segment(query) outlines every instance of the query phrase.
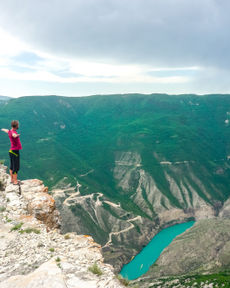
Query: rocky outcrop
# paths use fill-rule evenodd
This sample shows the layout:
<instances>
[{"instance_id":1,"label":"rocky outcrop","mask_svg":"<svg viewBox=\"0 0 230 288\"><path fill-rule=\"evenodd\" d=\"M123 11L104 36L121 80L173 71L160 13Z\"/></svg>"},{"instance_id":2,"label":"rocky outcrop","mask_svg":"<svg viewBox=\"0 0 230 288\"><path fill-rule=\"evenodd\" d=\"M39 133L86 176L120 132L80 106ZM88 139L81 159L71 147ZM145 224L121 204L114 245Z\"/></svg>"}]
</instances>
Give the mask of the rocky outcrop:
<instances>
[{"instance_id":1,"label":"rocky outcrop","mask_svg":"<svg viewBox=\"0 0 230 288\"><path fill-rule=\"evenodd\" d=\"M67 287L65 283L63 275L61 271L54 260L49 260L33 272L32 272L27 275L21 275L13 276L6 280L1 283L0 282L0 287L9 288L13 288L18 287L16 288L35 287L39 287L60 288L65 288Z\"/></svg>"},{"instance_id":2,"label":"rocky outcrop","mask_svg":"<svg viewBox=\"0 0 230 288\"><path fill-rule=\"evenodd\" d=\"M0 288L9 288L13 287L24 288L59 288L82 288L86 287L97 288L101 287L116 288L123 287L116 278L115 279L112 267L108 264L104 264L100 246L90 236L84 235L76 235L76 233L60 234L58 227L60 220L55 207L55 201L47 192L42 182L38 180L26 180L21 187L21 194L18 186L15 186L9 183L9 177L5 172L6 168L0 165L0 181L2 184L2 190L0 193L0 254ZM88 269L96 263L102 274L101 276L94 274Z\"/></svg>"},{"instance_id":3,"label":"rocky outcrop","mask_svg":"<svg viewBox=\"0 0 230 288\"><path fill-rule=\"evenodd\" d=\"M54 199L48 193L48 188L44 186L43 182L37 179L33 179L31 180L27 180L23 181L23 185L17 186L10 184L6 186L5 191L7 194L8 199L11 199L11 206L13 206L13 201L15 197L15 192L22 196L23 201L27 208L28 213L44 223L49 229L58 228L60 225L60 215L56 207Z\"/></svg>"}]
</instances>

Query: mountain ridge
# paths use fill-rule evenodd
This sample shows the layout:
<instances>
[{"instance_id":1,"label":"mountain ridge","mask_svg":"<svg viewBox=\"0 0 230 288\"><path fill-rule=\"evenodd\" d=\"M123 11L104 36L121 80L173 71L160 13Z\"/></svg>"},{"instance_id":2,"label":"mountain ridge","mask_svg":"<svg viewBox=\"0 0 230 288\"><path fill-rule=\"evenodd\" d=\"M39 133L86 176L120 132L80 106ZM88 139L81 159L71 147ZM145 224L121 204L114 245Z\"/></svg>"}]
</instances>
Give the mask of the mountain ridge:
<instances>
[{"instance_id":1,"label":"mountain ridge","mask_svg":"<svg viewBox=\"0 0 230 288\"><path fill-rule=\"evenodd\" d=\"M104 246L104 257L118 270L136 254L161 229L168 225L193 219L215 218L229 198L230 172L229 156L230 152L230 132L229 128L230 114L230 95L180 95L172 96L159 94L147 95L135 94L123 95L82 97L70 98L54 96L45 97L26 97L10 100L6 106L0 106L0 125L4 127L9 124L9 119L19 118L23 132L21 138L23 143L22 158L23 169L21 173L22 177L31 178L35 175L51 187L60 188L61 192L54 194L58 206L66 229L92 235L97 242ZM8 146L6 138L0 137L0 159L6 159ZM76 184L81 184L79 196Z\"/></svg>"},{"instance_id":2,"label":"mountain ridge","mask_svg":"<svg viewBox=\"0 0 230 288\"><path fill-rule=\"evenodd\" d=\"M11 97L0 95L0 101L6 101L12 99Z\"/></svg>"}]
</instances>

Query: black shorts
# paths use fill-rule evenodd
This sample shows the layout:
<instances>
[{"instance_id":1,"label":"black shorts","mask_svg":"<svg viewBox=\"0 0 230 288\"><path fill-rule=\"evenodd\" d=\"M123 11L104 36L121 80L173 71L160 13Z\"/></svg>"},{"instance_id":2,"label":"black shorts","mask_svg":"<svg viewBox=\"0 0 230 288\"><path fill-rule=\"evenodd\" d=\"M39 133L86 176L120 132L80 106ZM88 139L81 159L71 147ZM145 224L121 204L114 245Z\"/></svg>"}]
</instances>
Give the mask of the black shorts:
<instances>
[{"instance_id":1,"label":"black shorts","mask_svg":"<svg viewBox=\"0 0 230 288\"><path fill-rule=\"evenodd\" d=\"M11 150L9 151L10 161L10 170L12 170L13 174L17 174L20 168L20 155L19 150Z\"/></svg>"}]
</instances>

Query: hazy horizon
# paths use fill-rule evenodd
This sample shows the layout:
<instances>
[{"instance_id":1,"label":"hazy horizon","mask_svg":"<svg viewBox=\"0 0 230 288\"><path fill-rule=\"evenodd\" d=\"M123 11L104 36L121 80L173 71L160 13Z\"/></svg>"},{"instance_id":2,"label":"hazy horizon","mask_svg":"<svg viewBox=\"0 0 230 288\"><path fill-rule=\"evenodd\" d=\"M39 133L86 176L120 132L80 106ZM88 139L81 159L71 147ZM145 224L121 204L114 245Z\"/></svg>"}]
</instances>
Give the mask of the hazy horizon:
<instances>
[{"instance_id":1,"label":"hazy horizon","mask_svg":"<svg viewBox=\"0 0 230 288\"><path fill-rule=\"evenodd\" d=\"M179 96L186 95L190 96L192 95L201 97L203 96L222 95L229 95L230 97L230 93L208 93L206 94L190 93L173 94L167 93L138 93L132 92L134 93L115 93L107 94L109 93L101 94L82 95L77 96L73 95L63 95L53 94L49 94L39 95L41 94L33 95L26 95L14 96L0 95L0 97L5 97L15 99L13 98L32 97L47 97L51 96L60 97L64 97L71 98L71 97L75 98L86 97L105 96L108 96L125 95L133 95L137 94L149 96L147 95L160 95L175 96Z\"/></svg>"}]
</instances>

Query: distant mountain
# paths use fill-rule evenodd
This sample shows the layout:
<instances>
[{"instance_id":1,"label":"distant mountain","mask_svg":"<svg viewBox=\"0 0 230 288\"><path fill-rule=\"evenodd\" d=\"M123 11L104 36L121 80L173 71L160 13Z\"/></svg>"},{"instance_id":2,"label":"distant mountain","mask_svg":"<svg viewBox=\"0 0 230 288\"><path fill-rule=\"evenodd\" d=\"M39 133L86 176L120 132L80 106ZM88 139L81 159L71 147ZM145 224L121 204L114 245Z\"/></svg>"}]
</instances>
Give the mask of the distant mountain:
<instances>
[{"instance_id":1,"label":"distant mountain","mask_svg":"<svg viewBox=\"0 0 230 288\"><path fill-rule=\"evenodd\" d=\"M6 101L12 99L10 97L6 96L1 96L0 94L0 101Z\"/></svg>"},{"instance_id":2,"label":"distant mountain","mask_svg":"<svg viewBox=\"0 0 230 288\"><path fill-rule=\"evenodd\" d=\"M0 106L0 127L9 127L10 120L19 119L21 138L23 145L20 178L41 178L51 188L57 188L53 192L62 215L63 223L63 232L72 231L85 234L91 234L103 247L103 252L107 261L115 265L117 269L141 249L163 227L193 219L198 220L217 216L225 202L230 196L230 95L178 95L154 94L150 95L131 94L127 95L111 95L71 98L51 96L23 97L10 100L8 104ZM1 133L0 142L0 159L8 159L8 150L9 146L7 135Z\"/></svg>"}]
</instances>

